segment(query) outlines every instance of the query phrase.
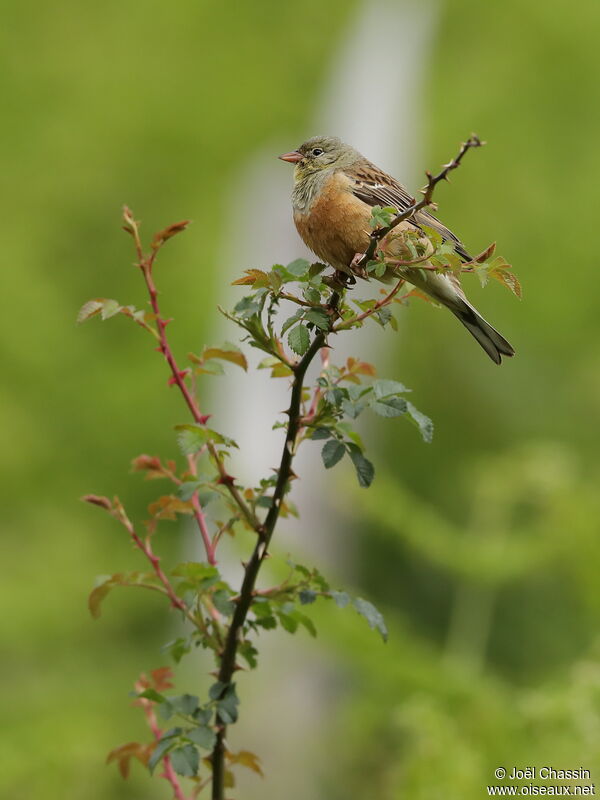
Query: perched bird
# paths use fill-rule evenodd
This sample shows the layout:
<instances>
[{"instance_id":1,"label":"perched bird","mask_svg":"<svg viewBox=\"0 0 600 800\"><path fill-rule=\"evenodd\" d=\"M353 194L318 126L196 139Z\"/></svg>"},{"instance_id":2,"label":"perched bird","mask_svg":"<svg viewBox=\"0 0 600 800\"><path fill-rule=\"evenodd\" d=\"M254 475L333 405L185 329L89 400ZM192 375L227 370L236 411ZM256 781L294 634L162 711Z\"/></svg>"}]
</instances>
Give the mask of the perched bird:
<instances>
[{"instance_id":1,"label":"perched bird","mask_svg":"<svg viewBox=\"0 0 600 800\"><path fill-rule=\"evenodd\" d=\"M294 222L303 241L321 260L341 272L349 273L356 254L365 252L369 243L371 208L376 205L393 207L402 212L415 202L404 186L370 162L356 150L336 137L320 136L308 140L296 150L279 156L283 160L295 164L292 198ZM398 268L396 273L446 307L461 321L495 363L500 364L503 356L513 356L515 351L506 339L488 323L468 301L456 275L431 270ZM443 239L453 244L455 251L464 262L471 259L461 241L447 228L427 211L420 210L397 229L421 231L421 226L427 226L438 232Z\"/></svg>"}]
</instances>

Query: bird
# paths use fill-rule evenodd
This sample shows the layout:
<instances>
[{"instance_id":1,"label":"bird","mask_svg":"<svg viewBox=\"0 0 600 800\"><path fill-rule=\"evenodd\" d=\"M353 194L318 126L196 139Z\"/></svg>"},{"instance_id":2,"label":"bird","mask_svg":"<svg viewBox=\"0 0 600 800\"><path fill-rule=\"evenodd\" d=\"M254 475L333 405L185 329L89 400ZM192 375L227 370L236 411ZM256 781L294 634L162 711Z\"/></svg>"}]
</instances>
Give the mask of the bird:
<instances>
[{"instance_id":1,"label":"bird","mask_svg":"<svg viewBox=\"0 0 600 800\"><path fill-rule=\"evenodd\" d=\"M314 136L292 151L278 156L281 160L295 164L292 196L293 218L300 237L316 256L339 272L352 274L357 255L365 252L369 246L371 210L373 206L394 207L400 214L416 202L401 183L372 163L353 147L334 136ZM451 311L467 329L496 364L501 364L503 356L510 357L516 353L510 343L486 321L466 297L458 278L454 273L412 268L398 269L394 273ZM420 210L398 226L398 231L412 231L423 236L419 241L427 247L428 241L422 226L431 228L450 244L464 263L472 260L460 239L428 211Z\"/></svg>"}]
</instances>

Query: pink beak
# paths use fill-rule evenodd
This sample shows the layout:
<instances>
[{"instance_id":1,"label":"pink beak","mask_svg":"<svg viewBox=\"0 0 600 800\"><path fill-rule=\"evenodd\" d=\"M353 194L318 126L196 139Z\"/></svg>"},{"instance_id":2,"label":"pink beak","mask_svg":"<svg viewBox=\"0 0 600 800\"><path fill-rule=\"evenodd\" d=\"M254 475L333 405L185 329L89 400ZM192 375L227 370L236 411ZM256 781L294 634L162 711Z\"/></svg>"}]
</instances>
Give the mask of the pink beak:
<instances>
[{"instance_id":1,"label":"pink beak","mask_svg":"<svg viewBox=\"0 0 600 800\"><path fill-rule=\"evenodd\" d=\"M304 156L300 152L296 151L291 151L293 152L286 153L278 156L278 158L284 161L291 163L296 163L302 160Z\"/></svg>"}]
</instances>

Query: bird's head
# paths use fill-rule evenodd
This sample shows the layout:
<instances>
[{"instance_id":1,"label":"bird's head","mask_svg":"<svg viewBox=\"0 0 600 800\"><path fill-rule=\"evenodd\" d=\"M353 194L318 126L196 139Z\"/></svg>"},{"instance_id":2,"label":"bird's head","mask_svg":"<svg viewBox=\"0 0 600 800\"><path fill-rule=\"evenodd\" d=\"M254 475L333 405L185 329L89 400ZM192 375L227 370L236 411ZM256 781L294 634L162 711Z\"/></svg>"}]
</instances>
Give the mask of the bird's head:
<instances>
[{"instance_id":1,"label":"bird's head","mask_svg":"<svg viewBox=\"0 0 600 800\"><path fill-rule=\"evenodd\" d=\"M280 159L295 164L294 177L296 182L300 181L309 176L328 168L339 169L350 165L356 161L360 156L355 149L345 143L337 137L323 136L316 136L306 141L296 150L279 156Z\"/></svg>"}]
</instances>

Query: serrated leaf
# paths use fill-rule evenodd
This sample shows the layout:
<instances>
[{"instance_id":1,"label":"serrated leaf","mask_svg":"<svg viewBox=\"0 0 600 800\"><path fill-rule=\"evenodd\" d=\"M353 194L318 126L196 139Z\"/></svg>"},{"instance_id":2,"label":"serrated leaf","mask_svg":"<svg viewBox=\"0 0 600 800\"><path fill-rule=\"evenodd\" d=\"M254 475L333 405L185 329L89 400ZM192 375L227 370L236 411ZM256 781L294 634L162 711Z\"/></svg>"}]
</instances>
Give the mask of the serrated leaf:
<instances>
[{"instance_id":1,"label":"serrated leaf","mask_svg":"<svg viewBox=\"0 0 600 800\"><path fill-rule=\"evenodd\" d=\"M373 411L382 417L392 418L400 416L407 412L407 402L405 399L395 396L391 396L378 399L371 399L370 406Z\"/></svg>"},{"instance_id":2,"label":"serrated leaf","mask_svg":"<svg viewBox=\"0 0 600 800\"><path fill-rule=\"evenodd\" d=\"M340 608L345 608L350 603L351 599L349 595L346 592L332 591L331 590L330 595L336 604Z\"/></svg>"},{"instance_id":3,"label":"serrated leaf","mask_svg":"<svg viewBox=\"0 0 600 800\"><path fill-rule=\"evenodd\" d=\"M305 313L304 318L307 322L310 322L317 326L321 330L325 331L329 330L330 320L327 314L323 309L311 309Z\"/></svg>"},{"instance_id":4,"label":"serrated leaf","mask_svg":"<svg viewBox=\"0 0 600 800\"><path fill-rule=\"evenodd\" d=\"M303 295L307 302L318 304L321 300L321 295L318 289L312 286L307 286L303 291Z\"/></svg>"},{"instance_id":5,"label":"serrated leaf","mask_svg":"<svg viewBox=\"0 0 600 800\"><path fill-rule=\"evenodd\" d=\"M203 360L217 359L224 360L237 365L246 371L248 366L246 357L238 347L229 343L225 343L222 348L210 347L204 348L202 355Z\"/></svg>"},{"instance_id":6,"label":"serrated leaf","mask_svg":"<svg viewBox=\"0 0 600 800\"><path fill-rule=\"evenodd\" d=\"M336 439L331 439L325 443L322 449L321 454L324 466L328 469L331 468L337 464L345 454L346 450L342 442Z\"/></svg>"},{"instance_id":7,"label":"serrated leaf","mask_svg":"<svg viewBox=\"0 0 600 800\"><path fill-rule=\"evenodd\" d=\"M176 773L182 776L191 777L196 775L199 767L199 753L195 746L191 744L186 744L172 750L169 754L169 758L172 766Z\"/></svg>"},{"instance_id":8,"label":"serrated leaf","mask_svg":"<svg viewBox=\"0 0 600 800\"><path fill-rule=\"evenodd\" d=\"M173 737L163 735L160 740L152 752L147 765L151 775L156 766L159 762L174 744Z\"/></svg>"},{"instance_id":9,"label":"serrated leaf","mask_svg":"<svg viewBox=\"0 0 600 800\"><path fill-rule=\"evenodd\" d=\"M502 267L492 267L489 271L489 276L497 280L510 290L514 295L520 299L522 299L522 288L520 283L515 274L506 268Z\"/></svg>"},{"instance_id":10,"label":"serrated leaf","mask_svg":"<svg viewBox=\"0 0 600 800\"><path fill-rule=\"evenodd\" d=\"M229 753L227 754L227 758L230 764L238 764L246 767L250 769L263 777L265 777L261 767L259 758L252 752L243 750L238 752L237 754Z\"/></svg>"},{"instance_id":11,"label":"serrated leaf","mask_svg":"<svg viewBox=\"0 0 600 800\"><path fill-rule=\"evenodd\" d=\"M212 594L212 602L219 612L225 616L231 616L235 610L235 606L230 599L230 593L225 589L220 589Z\"/></svg>"},{"instance_id":12,"label":"serrated leaf","mask_svg":"<svg viewBox=\"0 0 600 800\"><path fill-rule=\"evenodd\" d=\"M288 335L288 343L290 347L297 355L301 356L305 354L309 347L310 343L310 338L308 330L302 325L298 325L291 329Z\"/></svg>"},{"instance_id":13,"label":"serrated leaf","mask_svg":"<svg viewBox=\"0 0 600 800\"><path fill-rule=\"evenodd\" d=\"M388 633L386 625L383 616L373 604L359 597L353 600L352 605L358 613L366 619L371 629L375 629L379 631L384 641L387 641Z\"/></svg>"},{"instance_id":14,"label":"serrated leaf","mask_svg":"<svg viewBox=\"0 0 600 800\"><path fill-rule=\"evenodd\" d=\"M232 285L253 285L258 282L266 282L267 278L267 273L258 269L248 269L244 271L244 276L232 282Z\"/></svg>"},{"instance_id":15,"label":"serrated leaf","mask_svg":"<svg viewBox=\"0 0 600 800\"><path fill-rule=\"evenodd\" d=\"M137 697L144 698L152 701L156 703L161 703L165 702L165 697L153 688L148 688L142 692L137 695Z\"/></svg>"},{"instance_id":16,"label":"serrated leaf","mask_svg":"<svg viewBox=\"0 0 600 800\"><path fill-rule=\"evenodd\" d=\"M196 696L188 694L184 694L182 695L169 697L167 699L174 712L190 716L199 708L199 698Z\"/></svg>"},{"instance_id":17,"label":"serrated leaf","mask_svg":"<svg viewBox=\"0 0 600 800\"><path fill-rule=\"evenodd\" d=\"M193 423L188 423L175 426L175 430L178 431L177 439L179 447L184 455L192 455L199 451L209 440L216 444L223 444L229 447L238 447L237 443L233 440L221 434L202 425Z\"/></svg>"},{"instance_id":18,"label":"serrated leaf","mask_svg":"<svg viewBox=\"0 0 600 800\"><path fill-rule=\"evenodd\" d=\"M431 419L421 412L411 403L407 401L406 404L406 409L410 419L415 423L419 430L424 441L428 443L432 442L434 430L434 425Z\"/></svg>"},{"instance_id":19,"label":"serrated leaf","mask_svg":"<svg viewBox=\"0 0 600 800\"><path fill-rule=\"evenodd\" d=\"M377 399L391 395L406 393L412 391L403 384L393 380L383 379L379 379L373 382L373 390Z\"/></svg>"},{"instance_id":20,"label":"serrated leaf","mask_svg":"<svg viewBox=\"0 0 600 800\"><path fill-rule=\"evenodd\" d=\"M314 429L310 437L313 440L321 440L330 438L333 434L332 429L323 427L319 427Z\"/></svg>"},{"instance_id":21,"label":"serrated leaf","mask_svg":"<svg viewBox=\"0 0 600 800\"><path fill-rule=\"evenodd\" d=\"M304 313L304 309L300 307L296 312L286 319L282 326L281 331L282 336L297 322L301 319Z\"/></svg>"},{"instance_id":22,"label":"serrated leaf","mask_svg":"<svg viewBox=\"0 0 600 800\"><path fill-rule=\"evenodd\" d=\"M292 275L297 278L304 277L308 272L310 268L310 262L305 259L297 259L286 265L285 269Z\"/></svg>"},{"instance_id":23,"label":"serrated leaf","mask_svg":"<svg viewBox=\"0 0 600 800\"><path fill-rule=\"evenodd\" d=\"M232 724L236 722L238 717L238 710L239 700L237 697L235 689L235 684L230 684L225 691L224 695L217 703L217 709L220 719L226 724Z\"/></svg>"},{"instance_id":24,"label":"serrated leaf","mask_svg":"<svg viewBox=\"0 0 600 800\"><path fill-rule=\"evenodd\" d=\"M302 605L306 605L315 602L317 594L314 590L310 589L303 589L298 592L298 597Z\"/></svg>"},{"instance_id":25,"label":"serrated leaf","mask_svg":"<svg viewBox=\"0 0 600 800\"><path fill-rule=\"evenodd\" d=\"M81 323L100 313L103 307L104 299L95 299L87 302L80 308L76 319L77 323Z\"/></svg>"},{"instance_id":26,"label":"serrated leaf","mask_svg":"<svg viewBox=\"0 0 600 800\"><path fill-rule=\"evenodd\" d=\"M251 669L255 669L257 665L257 661L258 651L251 642L246 640L240 643L238 650L240 654L240 656L244 658L248 665Z\"/></svg>"},{"instance_id":27,"label":"serrated leaf","mask_svg":"<svg viewBox=\"0 0 600 800\"><path fill-rule=\"evenodd\" d=\"M357 446L353 444L347 444L349 453L354 465L359 485L363 488L368 488L371 484L373 480L375 472L373 464L365 457Z\"/></svg>"},{"instance_id":28,"label":"serrated leaf","mask_svg":"<svg viewBox=\"0 0 600 800\"><path fill-rule=\"evenodd\" d=\"M204 749L212 750L216 741L216 735L214 730L205 725L202 725L184 732L185 737Z\"/></svg>"},{"instance_id":29,"label":"serrated leaf","mask_svg":"<svg viewBox=\"0 0 600 800\"><path fill-rule=\"evenodd\" d=\"M112 299L105 299L102 304L101 316L102 320L106 320L117 314L121 310L121 306L116 300Z\"/></svg>"}]
</instances>

